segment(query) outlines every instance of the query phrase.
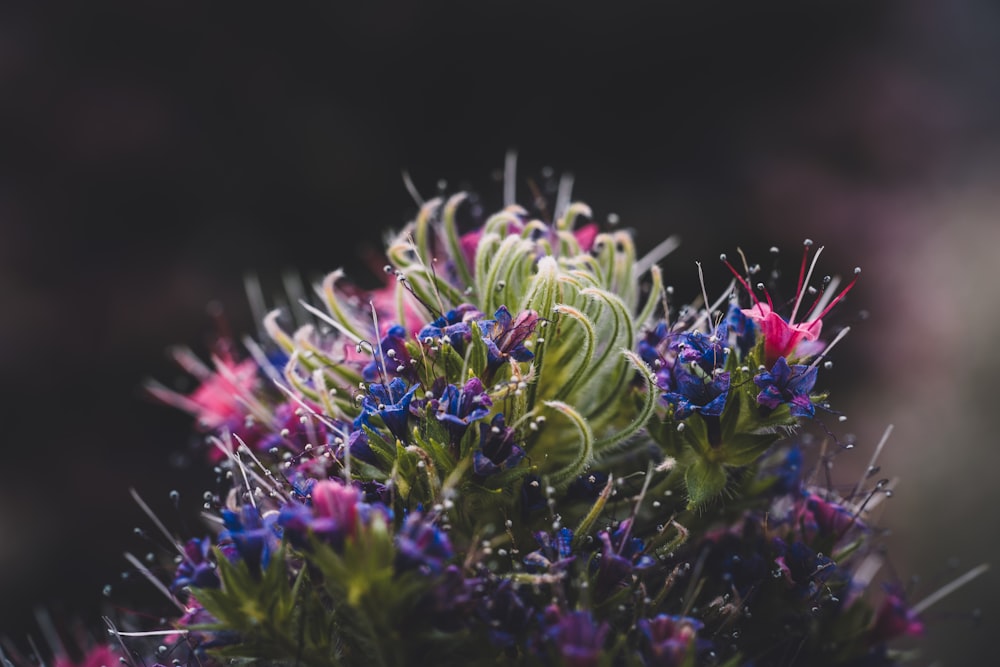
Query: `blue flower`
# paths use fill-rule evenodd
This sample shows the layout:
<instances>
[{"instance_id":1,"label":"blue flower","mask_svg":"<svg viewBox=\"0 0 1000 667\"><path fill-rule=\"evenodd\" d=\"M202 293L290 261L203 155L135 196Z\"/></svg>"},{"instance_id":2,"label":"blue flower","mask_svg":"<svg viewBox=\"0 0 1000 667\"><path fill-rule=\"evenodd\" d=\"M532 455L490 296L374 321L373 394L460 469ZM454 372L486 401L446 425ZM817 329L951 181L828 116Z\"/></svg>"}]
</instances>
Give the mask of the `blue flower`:
<instances>
[{"instance_id":1,"label":"blue flower","mask_svg":"<svg viewBox=\"0 0 1000 667\"><path fill-rule=\"evenodd\" d=\"M675 406L675 418L683 419L696 412L706 416L720 416L724 408L730 385L730 373L724 372L708 377L701 377L685 370L678 365L674 367L672 374L673 390L662 395L669 403Z\"/></svg>"},{"instance_id":2,"label":"blue flower","mask_svg":"<svg viewBox=\"0 0 1000 667\"><path fill-rule=\"evenodd\" d=\"M219 534L218 548L232 561L243 560L252 574L259 575L262 569L268 566L271 554L279 548L281 537L281 528L276 524L277 517L272 514L263 519L258 510L250 504L242 506L239 513L226 509L221 510L225 529Z\"/></svg>"},{"instance_id":3,"label":"blue flower","mask_svg":"<svg viewBox=\"0 0 1000 667\"><path fill-rule=\"evenodd\" d=\"M539 319L538 313L532 310L521 311L514 319L506 306L500 306L493 320L480 320L479 325L487 347L488 361L488 369L491 374L499 369L509 358L521 362L531 360L535 355L523 344L534 331Z\"/></svg>"},{"instance_id":4,"label":"blue flower","mask_svg":"<svg viewBox=\"0 0 1000 667\"><path fill-rule=\"evenodd\" d=\"M400 325L391 326L380 341L380 353L376 352L373 359L362 369L362 377L367 382L389 379L381 377L383 369L391 377L403 377L410 381L416 380L416 375L411 364L411 357L405 345L406 337L406 330Z\"/></svg>"},{"instance_id":5,"label":"blue flower","mask_svg":"<svg viewBox=\"0 0 1000 667\"><path fill-rule=\"evenodd\" d=\"M711 375L715 369L724 367L728 353L726 346L728 339L728 324L723 320L712 334L708 335L699 331L677 334L673 336L668 348L677 352L677 363L689 367L694 364L706 374Z\"/></svg>"},{"instance_id":6,"label":"blue flower","mask_svg":"<svg viewBox=\"0 0 1000 667\"><path fill-rule=\"evenodd\" d=\"M646 662L651 667L677 667L683 664L689 652L694 648L697 632L704 627L702 622L689 617L660 614L651 619L640 619L636 625L643 638L642 647Z\"/></svg>"},{"instance_id":7,"label":"blue flower","mask_svg":"<svg viewBox=\"0 0 1000 667\"><path fill-rule=\"evenodd\" d=\"M184 587L191 586L198 588L216 588L220 587L220 581L215 569L215 565L208 559L212 544L209 538L200 539L192 538L185 545L184 549L185 557L178 566L170 590L175 593Z\"/></svg>"},{"instance_id":8,"label":"blue flower","mask_svg":"<svg viewBox=\"0 0 1000 667\"><path fill-rule=\"evenodd\" d=\"M336 453L337 459L343 461L348 451L351 458L365 462L373 465L377 464L377 459L375 454L370 445L367 434L363 429L355 429L348 434L347 442Z\"/></svg>"},{"instance_id":9,"label":"blue flower","mask_svg":"<svg viewBox=\"0 0 1000 667\"><path fill-rule=\"evenodd\" d=\"M565 615L549 630L548 635L555 645L558 653L562 658L564 665L575 667L597 667L604 652L605 639L610 629L607 623L596 624L589 611L576 611Z\"/></svg>"},{"instance_id":10,"label":"blue flower","mask_svg":"<svg viewBox=\"0 0 1000 667\"><path fill-rule=\"evenodd\" d=\"M551 534L543 531L536 532L534 536L541 548L526 555L523 561L530 572L546 572L563 570L576 558L572 554L572 544L573 532L570 528L564 527Z\"/></svg>"},{"instance_id":11,"label":"blue flower","mask_svg":"<svg viewBox=\"0 0 1000 667\"><path fill-rule=\"evenodd\" d=\"M399 570L417 569L425 574L439 574L444 570L445 564L454 554L447 534L432 524L430 518L418 512L413 512L408 515L395 539L397 552L396 565Z\"/></svg>"},{"instance_id":12,"label":"blue flower","mask_svg":"<svg viewBox=\"0 0 1000 667\"><path fill-rule=\"evenodd\" d=\"M815 413L815 408L808 394L813 389L817 376L817 368L813 366L797 365L790 366L784 357L779 357L770 372L764 372L754 376L754 382L761 390L757 397L758 404L772 410L783 404L788 404L792 415L798 417L812 417Z\"/></svg>"},{"instance_id":13,"label":"blue flower","mask_svg":"<svg viewBox=\"0 0 1000 667\"><path fill-rule=\"evenodd\" d=\"M664 364L664 360L661 354L660 348L663 342L669 335L669 329L666 322L660 321L652 331L647 331L643 339L639 341L637 348L640 358L648 365L652 368L658 369Z\"/></svg>"},{"instance_id":14,"label":"blue flower","mask_svg":"<svg viewBox=\"0 0 1000 667\"><path fill-rule=\"evenodd\" d=\"M465 303L449 311L422 328L417 335L418 339L423 342L432 341L446 337L459 354L464 354L465 345L471 340L471 329L469 322L481 319L484 315L471 304Z\"/></svg>"},{"instance_id":15,"label":"blue flower","mask_svg":"<svg viewBox=\"0 0 1000 667\"><path fill-rule=\"evenodd\" d=\"M821 585L827 581L837 568L834 561L827 557L818 553L801 541L796 541L789 545L779 538L775 538L773 545L778 555L774 559L785 579L802 598L810 598L816 595Z\"/></svg>"},{"instance_id":16,"label":"blue flower","mask_svg":"<svg viewBox=\"0 0 1000 667\"><path fill-rule=\"evenodd\" d=\"M675 417L682 420L696 411L704 416L718 417L724 409L730 385L730 373L718 371L726 364L728 350L725 346L728 335L727 325L723 321L710 336L699 331L669 335L668 349L676 354L670 365L657 373L658 386L668 391L662 397L675 407Z\"/></svg>"},{"instance_id":17,"label":"blue flower","mask_svg":"<svg viewBox=\"0 0 1000 667\"><path fill-rule=\"evenodd\" d=\"M771 490L775 495L780 495L800 492L802 484L802 470L804 461L801 447L796 444L783 453L778 465L765 471L766 476L774 480Z\"/></svg>"},{"instance_id":18,"label":"blue flower","mask_svg":"<svg viewBox=\"0 0 1000 667\"><path fill-rule=\"evenodd\" d=\"M369 395L364 397L362 401L362 412L355 421L354 426L359 427L363 425L373 428L369 420L374 416L378 416L394 436L404 442L408 440L408 435L407 427L410 403L419 384L414 384L407 391L405 382L400 378L395 378L387 385L380 383L373 383L368 385Z\"/></svg>"},{"instance_id":19,"label":"blue flower","mask_svg":"<svg viewBox=\"0 0 1000 667\"><path fill-rule=\"evenodd\" d=\"M439 396L430 401L430 406L435 412L437 419L443 422L448 430L453 443L458 443L471 423L487 416L492 402L478 377L473 377L461 388L451 384L445 385Z\"/></svg>"},{"instance_id":20,"label":"blue flower","mask_svg":"<svg viewBox=\"0 0 1000 667\"><path fill-rule=\"evenodd\" d=\"M601 600L611 595L624 583L630 582L633 573L648 569L655 564L655 559L643 553L645 546L640 538L630 537L631 519L623 520L616 531L610 535L607 531L601 531L598 535L602 548L595 587L597 599Z\"/></svg>"},{"instance_id":21,"label":"blue flower","mask_svg":"<svg viewBox=\"0 0 1000 667\"><path fill-rule=\"evenodd\" d=\"M741 356L745 358L748 353L752 350L756 342L758 327L755 321L744 313L736 303L730 305L725 321L731 333L735 335L735 345Z\"/></svg>"},{"instance_id":22,"label":"blue flower","mask_svg":"<svg viewBox=\"0 0 1000 667\"><path fill-rule=\"evenodd\" d=\"M484 477L492 475L503 470L515 467L523 458L525 454L523 450L513 442L515 429L505 426L504 414L500 413L494 416L490 424L480 424L480 447L474 452L473 469L475 474Z\"/></svg>"}]
</instances>

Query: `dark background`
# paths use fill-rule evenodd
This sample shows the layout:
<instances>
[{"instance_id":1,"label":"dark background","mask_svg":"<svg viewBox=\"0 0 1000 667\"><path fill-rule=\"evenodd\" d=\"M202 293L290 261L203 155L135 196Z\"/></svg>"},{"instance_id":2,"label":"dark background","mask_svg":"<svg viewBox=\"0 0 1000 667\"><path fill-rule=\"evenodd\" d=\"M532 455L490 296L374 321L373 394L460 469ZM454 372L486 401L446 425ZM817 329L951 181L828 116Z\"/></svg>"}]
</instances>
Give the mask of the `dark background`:
<instances>
[{"instance_id":1,"label":"dark background","mask_svg":"<svg viewBox=\"0 0 1000 667\"><path fill-rule=\"evenodd\" d=\"M245 273L259 275L273 304L287 270L310 280L341 265L364 277L361 253L415 213L399 174L406 168L425 197L434 194L440 179L500 204L499 170L506 150L519 150L519 193L546 166L576 174L575 196L591 204L599 221L616 212L646 249L671 232L683 236L684 246L665 266L668 281L693 297L694 259L703 260L717 292L728 280L713 258L740 245L760 256L772 244L788 249L789 269L805 236L827 244L826 273L865 266L863 281L842 311L846 321L869 309L872 317L842 345L829 380L862 446L860 469L887 422L898 426L882 468L905 478L888 512L892 563L920 599L945 580L995 554L997 445L993 421L996 356L995 223L1000 100L1000 14L990 2L669 2L613 8L578 3L239 3L106 1L5 3L0 10L0 414L0 633L20 642L43 607L64 627L82 618L90 629L106 604L124 606L147 585L122 579L124 549L143 555L152 548L132 528L152 529L127 494L134 486L178 533L199 533L195 519L210 473L185 463L192 439L188 418L142 398L141 383L147 376L184 388L164 350L180 342L204 355L216 323L208 304L220 304L234 333L256 331L242 292ZM922 664L963 665L986 650L998 617L996 577L991 575L934 608ZM167 499L170 489L182 490L178 510Z\"/></svg>"}]
</instances>

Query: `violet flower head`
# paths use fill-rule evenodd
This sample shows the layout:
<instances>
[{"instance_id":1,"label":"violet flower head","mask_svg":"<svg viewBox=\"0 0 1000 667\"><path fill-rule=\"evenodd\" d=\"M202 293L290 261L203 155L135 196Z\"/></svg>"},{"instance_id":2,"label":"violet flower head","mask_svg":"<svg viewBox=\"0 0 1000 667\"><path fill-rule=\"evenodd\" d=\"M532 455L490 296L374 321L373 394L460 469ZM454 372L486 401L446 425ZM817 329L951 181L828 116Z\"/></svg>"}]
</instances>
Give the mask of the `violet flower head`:
<instances>
[{"instance_id":1,"label":"violet flower head","mask_svg":"<svg viewBox=\"0 0 1000 667\"><path fill-rule=\"evenodd\" d=\"M230 561L241 560L247 564L249 570L252 574L259 575L261 569L268 566L271 554L279 548L281 536L281 528L276 524L277 518L273 514L263 518L256 507L248 504L241 507L239 513L226 509L221 511L225 529L219 535L218 546Z\"/></svg>"},{"instance_id":2,"label":"violet flower head","mask_svg":"<svg viewBox=\"0 0 1000 667\"><path fill-rule=\"evenodd\" d=\"M221 584L213 562L209 559L212 543L209 538L198 539L192 538L184 545L184 557L178 566L173 580L170 586L170 590L175 593L188 586L199 588L217 588Z\"/></svg>"},{"instance_id":3,"label":"violet flower head","mask_svg":"<svg viewBox=\"0 0 1000 667\"><path fill-rule=\"evenodd\" d=\"M415 569L428 574L438 574L442 572L446 563L453 555L451 544L446 534L433 524L431 517L415 511L408 515L395 539L397 552L396 561L397 568L401 570Z\"/></svg>"},{"instance_id":4,"label":"violet flower head","mask_svg":"<svg viewBox=\"0 0 1000 667\"><path fill-rule=\"evenodd\" d=\"M492 401L484 388L481 380L477 377L473 377L460 388L452 384L445 385L439 396L430 401L430 406L435 412L436 418L444 424L448 430L453 443L458 443L471 423L487 416L492 405Z\"/></svg>"},{"instance_id":5,"label":"violet flower head","mask_svg":"<svg viewBox=\"0 0 1000 667\"><path fill-rule=\"evenodd\" d=\"M566 667L597 667L604 652L604 641L610 629L606 622L596 624L589 611L575 611L562 616L550 630L549 635Z\"/></svg>"},{"instance_id":6,"label":"violet flower head","mask_svg":"<svg viewBox=\"0 0 1000 667\"><path fill-rule=\"evenodd\" d=\"M725 366L728 354L727 346L728 336L728 324L723 320L714 331L710 335L699 331L671 335L668 349L677 352L677 362L686 366L696 365L707 374L711 374L717 369Z\"/></svg>"},{"instance_id":7,"label":"violet flower head","mask_svg":"<svg viewBox=\"0 0 1000 667\"><path fill-rule=\"evenodd\" d=\"M493 320L481 320L479 324L487 347L488 367L495 372L509 359L522 362L531 360L535 355L523 344L534 331L539 320L538 312L526 309L513 318L506 306L500 306L496 312Z\"/></svg>"},{"instance_id":8,"label":"violet flower head","mask_svg":"<svg viewBox=\"0 0 1000 667\"><path fill-rule=\"evenodd\" d=\"M359 428L354 430L349 433L346 443L337 451L337 456L338 460L343 460L348 452L352 459L356 459L374 465L377 461L375 454L370 445L367 434L364 430Z\"/></svg>"},{"instance_id":9,"label":"violet flower head","mask_svg":"<svg viewBox=\"0 0 1000 667\"><path fill-rule=\"evenodd\" d=\"M313 536L337 549L341 548L346 540L355 536L360 528L362 517L360 516L361 494L358 488L330 480L321 480L310 487L311 506L296 502L289 502L282 507L277 521L294 547L307 550L309 535Z\"/></svg>"},{"instance_id":10,"label":"violet flower head","mask_svg":"<svg viewBox=\"0 0 1000 667\"><path fill-rule=\"evenodd\" d=\"M664 321L660 321L653 329L647 330L637 344L637 350L641 359L650 366L654 368L657 359L662 359L661 348L670 335L670 330L668 324Z\"/></svg>"},{"instance_id":11,"label":"violet flower head","mask_svg":"<svg viewBox=\"0 0 1000 667\"><path fill-rule=\"evenodd\" d=\"M514 468L525 456L524 451L514 443L515 429L506 426L503 413L497 413L489 424L480 424L480 442L479 449L474 452L473 469L476 475L486 477L497 473L503 470Z\"/></svg>"},{"instance_id":12,"label":"violet flower head","mask_svg":"<svg viewBox=\"0 0 1000 667\"><path fill-rule=\"evenodd\" d=\"M460 354L464 354L465 346L471 339L471 331L470 322L482 319L483 315L473 304L464 303L442 315L423 327L417 334L418 339L423 342L432 341L442 338L447 338L452 347Z\"/></svg>"},{"instance_id":13,"label":"violet flower head","mask_svg":"<svg viewBox=\"0 0 1000 667\"><path fill-rule=\"evenodd\" d=\"M790 366L782 355L769 372L765 371L754 377L754 382L761 390L757 397L758 404L772 411L783 404L788 404L792 415L798 417L814 417L815 409L809 395L815 384L818 371L815 366L797 365Z\"/></svg>"},{"instance_id":14,"label":"violet flower head","mask_svg":"<svg viewBox=\"0 0 1000 667\"><path fill-rule=\"evenodd\" d=\"M728 332L727 326L723 321L710 336L698 331L672 335L668 333L668 349L677 355L669 369L661 370L656 376L660 387L667 390L663 397L669 403L675 406L675 417L683 419L696 412L706 416L720 416L723 410L729 393L730 373L718 370L725 366L728 353L726 346Z\"/></svg>"},{"instance_id":15,"label":"violet flower head","mask_svg":"<svg viewBox=\"0 0 1000 667\"><path fill-rule=\"evenodd\" d=\"M885 597L875 616L875 621L869 631L871 643L878 643L902 636L921 636L924 631L924 625L917 613L913 611L905 601L902 591L893 586L887 586Z\"/></svg>"},{"instance_id":16,"label":"violet flower head","mask_svg":"<svg viewBox=\"0 0 1000 667\"><path fill-rule=\"evenodd\" d=\"M539 549L528 554L524 557L523 561L528 570L532 572L539 572L558 571L566 568L575 558L572 552L573 531L569 528L563 527L552 533L541 531L535 533L535 538L539 545Z\"/></svg>"},{"instance_id":17,"label":"violet flower head","mask_svg":"<svg viewBox=\"0 0 1000 667\"><path fill-rule=\"evenodd\" d=\"M754 320L747 316L735 303L730 305L725 321L731 334L735 340L735 347L743 358L752 350L756 343L758 332L758 327Z\"/></svg>"},{"instance_id":18,"label":"violet flower head","mask_svg":"<svg viewBox=\"0 0 1000 667\"><path fill-rule=\"evenodd\" d=\"M704 627L702 622L689 617L660 614L650 619L640 619L636 625L643 638L641 646L648 667L679 667L692 649L696 640L697 632Z\"/></svg>"},{"instance_id":19,"label":"violet flower head","mask_svg":"<svg viewBox=\"0 0 1000 667\"><path fill-rule=\"evenodd\" d=\"M681 420L696 412L706 416L718 416L722 414L728 395L730 384L730 372L716 373L706 377L688 371L678 364L673 368L671 389L662 396L669 403L675 406L675 416Z\"/></svg>"},{"instance_id":20,"label":"violet flower head","mask_svg":"<svg viewBox=\"0 0 1000 667\"><path fill-rule=\"evenodd\" d=\"M395 378L387 384L373 383L368 385L369 396L362 397L362 412L355 421L355 427L365 426L372 427L369 421L371 417L378 416L393 435L400 440L406 442L409 436L407 428L409 415L409 406L415 392L419 388L419 384L414 384L407 390L405 381L400 378Z\"/></svg>"},{"instance_id":21,"label":"violet flower head","mask_svg":"<svg viewBox=\"0 0 1000 667\"><path fill-rule=\"evenodd\" d=\"M610 595L621 585L630 581L632 574L647 569L655 565L655 559L643 553L645 546L642 539L630 536L632 520L626 518L612 534L602 530L597 536L602 545L601 556L599 561L596 588L597 599L601 600Z\"/></svg>"},{"instance_id":22,"label":"violet flower head","mask_svg":"<svg viewBox=\"0 0 1000 667\"><path fill-rule=\"evenodd\" d=\"M411 364L411 358L405 344L406 340L406 329L398 324L390 327L380 341L379 346L380 350L375 352L372 360L362 369L362 377L367 382L383 381L391 378L402 377L411 382L417 378ZM389 376L383 378L383 370Z\"/></svg>"}]
</instances>

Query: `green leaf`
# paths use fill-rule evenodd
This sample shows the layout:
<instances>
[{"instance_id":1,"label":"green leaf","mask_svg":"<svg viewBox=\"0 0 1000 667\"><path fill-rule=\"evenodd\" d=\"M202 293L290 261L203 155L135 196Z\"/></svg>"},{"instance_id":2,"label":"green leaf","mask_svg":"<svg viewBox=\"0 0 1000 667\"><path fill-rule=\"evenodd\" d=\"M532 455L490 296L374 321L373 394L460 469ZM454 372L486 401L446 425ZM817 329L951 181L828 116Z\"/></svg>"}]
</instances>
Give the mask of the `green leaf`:
<instances>
[{"instance_id":1,"label":"green leaf","mask_svg":"<svg viewBox=\"0 0 1000 667\"><path fill-rule=\"evenodd\" d=\"M685 481L689 498L688 508L700 507L723 491L727 483L727 476L724 464L710 462L701 458L697 458L688 468L685 475Z\"/></svg>"}]
</instances>

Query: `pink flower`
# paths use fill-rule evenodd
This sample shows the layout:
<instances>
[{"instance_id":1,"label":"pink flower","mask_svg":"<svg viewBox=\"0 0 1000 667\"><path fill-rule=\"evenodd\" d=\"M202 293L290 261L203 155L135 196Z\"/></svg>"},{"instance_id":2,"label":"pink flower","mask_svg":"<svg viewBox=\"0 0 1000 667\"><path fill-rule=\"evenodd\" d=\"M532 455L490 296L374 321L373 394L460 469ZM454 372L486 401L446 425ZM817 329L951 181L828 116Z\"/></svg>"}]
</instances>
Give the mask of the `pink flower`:
<instances>
[{"instance_id":1,"label":"pink flower","mask_svg":"<svg viewBox=\"0 0 1000 667\"><path fill-rule=\"evenodd\" d=\"M356 489L334 481L324 480L315 484L311 491L311 495L314 515L317 520L329 522L345 535L350 536L354 535L357 527L359 494Z\"/></svg>"},{"instance_id":2,"label":"pink flower","mask_svg":"<svg viewBox=\"0 0 1000 667\"><path fill-rule=\"evenodd\" d=\"M781 356L789 359L817 354L826 346L818 340L822 327L822 318L855 286L860 269L856 267L854 279L838 294L826 303L824 296L829 278L825 279L813 305L807 311L806 321L796 322L796 317L805 295L810 289L809 284L818 259L823 249L819 248L814 255L811 265L808 261L812 240L805 240L795 299L788 321L776 313L769 295L761 283L757 286L764 291L767 303L761 302L748 283L723 255L722 260L753 300L753 307L742 310L743 315L751 320L759 327L764 345L764 367L771 368Z\"/></svg>"},{"instance_id":3,"label":"pink flower","mask_svg":"<svg viewBox=\"0 0 1000 667\"><path fill-rule=\"evenodd\" d=\"M177 363L200 381L198 387L188 395L181 394L155 383L148 383L146 389L154 398L185 411L196 417L199 428L210 432L225 427L232 429L242 424L247 412L246 403L253 395L258 383L258 366L252 358L237 363L228 353L214 358L215 370L208 368L189 351L183 349L173 352Z\"/></svg>"},{"instance_id":4,"label":"pink flower","mask_svg":"<svg viewBox=\"0 0 1000 667\"><path fill-rule=\"evenodd\" d=\"M55 659L54 667L116 667L121 664L119 660L119 655L115 653L107 646L102 645L94 647L84 656L80 662L75 662L67 657L59 657Z\"/></svg>"},{"instance_id":5,"label":"pink flower","mask_svg":"<svg viewBox=\"0 0 1000 667\"><path fill-rule=\"evenodd\" d=\"M239 423L243 418L245 410L238 397L252 393L257 383L257 364L252 358L238 363L230 359L221 359L217 361L218 371L206 377L194 392L187 398L198 407L197 417L200 424L208 430L214 430L224 425Z\"/></svg>"},{"instance_id":6,"label":"pink flower","mask_svg":"<svg viewBox=\"0 0 1000 667\"><path fill-rule=\"evenodd\" d=\"M818 318L811 321L800 323L790 323L776 313L769 304L758 302L751 308L742 310L743 314L754 321L760 329L764 342L764 366L771 367L780 357L791 358L796 350L803 341L817 341L822 328L822 321Z\"/></svg>"}]
</instances>

